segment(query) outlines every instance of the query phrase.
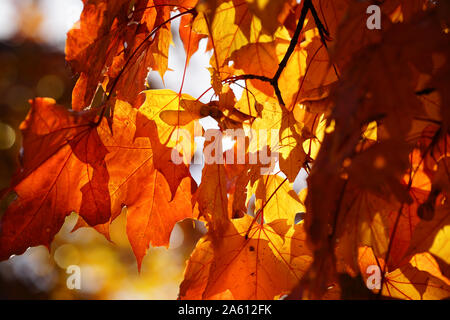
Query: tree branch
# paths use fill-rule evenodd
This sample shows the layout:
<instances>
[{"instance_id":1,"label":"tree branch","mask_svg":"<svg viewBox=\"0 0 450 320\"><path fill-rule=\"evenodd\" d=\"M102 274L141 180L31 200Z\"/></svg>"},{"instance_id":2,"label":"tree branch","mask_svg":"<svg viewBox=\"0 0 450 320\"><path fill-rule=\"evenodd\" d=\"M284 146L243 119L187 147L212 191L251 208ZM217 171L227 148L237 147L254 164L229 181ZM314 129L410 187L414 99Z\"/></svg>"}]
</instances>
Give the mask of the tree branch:
<instances>
[{"instance_id":1,"label":"tree branch","mask_svg":"<svg viewBox=\"0 0 450 320\"><path fill-rule=\"evenodd\" d=\"M278 82L279 77L280 77L282 72L286 66L289 59L294 51L297 44L299 40L300 35L303 28L306 17L308 11L312 5L311 0L305 0L297 26L288 48L285 55L280 63L277 71L272 79L273 83Z\"/></svg>"},{"instance_id":2,"label":"tree branch","mask_svg":"<svg viewBox=\"0 0 450 320\"><path fill-rule=\"evenodd\" d=\"M326 41L330 40L329 33L321 21L311 0L304 0L304 4L301 11L300 17L297 24L296 29L293 36L291 40L288 48L281 62L279 63L278 68L275 74L272 78L257 75L249 74L239 76L232 78L235 80L241 80L254 79L270 83L274 90L277 98L280 105L284 107L285 103L282 97L278 82L280 77L296 47L299 41L301 32L302 32L307 14L309 10L310 10L320 34L321 39L322 43L326 46Z\"/></svg>"}]
</instances>

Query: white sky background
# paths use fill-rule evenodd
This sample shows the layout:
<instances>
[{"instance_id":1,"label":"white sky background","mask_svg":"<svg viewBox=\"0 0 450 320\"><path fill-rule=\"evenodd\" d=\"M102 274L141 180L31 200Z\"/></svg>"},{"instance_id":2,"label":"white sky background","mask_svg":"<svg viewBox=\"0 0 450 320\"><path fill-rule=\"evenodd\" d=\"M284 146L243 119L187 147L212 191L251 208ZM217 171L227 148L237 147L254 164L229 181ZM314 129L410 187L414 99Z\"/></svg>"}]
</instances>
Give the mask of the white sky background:
<instances>
[{"instance_id":1,"label":"white sky background","mask_svg":"<svg viewBox=\"0 0 450 320\"><path fill-rule=\"evenodd\" d=\"M38 33L50 44L62 49L64 48L64 44L67 32L71 27L79 18L83 6L81 0L42 0L38 2L39 8L44 14L44 20ZM6 39L14 35L18 28L20 21L18 21L20 5L26 5L33 2L30 0L0 0L0 40Z\"/></svg>"}]
</instances>

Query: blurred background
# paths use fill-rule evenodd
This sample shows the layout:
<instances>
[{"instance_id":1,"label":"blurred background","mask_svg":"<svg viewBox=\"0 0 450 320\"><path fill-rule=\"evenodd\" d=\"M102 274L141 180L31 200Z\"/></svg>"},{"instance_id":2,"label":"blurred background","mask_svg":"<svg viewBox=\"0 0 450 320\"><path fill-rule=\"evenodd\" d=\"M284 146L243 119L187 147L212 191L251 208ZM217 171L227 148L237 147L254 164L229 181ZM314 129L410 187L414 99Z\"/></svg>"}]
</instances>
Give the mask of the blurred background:
<instances>
[{"instance_id":1,"label":"blurred background","mask_svg":"<svg viewBox=\"0 0 450 320\"><path fill-rule=\"evenodd\" d=\"M151 248L143 262L142 271L138 273L135 259L125 233L125 215L123 214L112 224L112 242L108 241L93 229L83 228L71 233L78 217L74 214L68 217L65 224L54 240L50 252L43 246L28 249L24 254L0 263L0 299L176 299L185 264L196 242L205 230L203 226L190 220L181 221L173 230L169 249L161 248ZM53 97L59 104L70 107L72 89L76 80L64 58L64 49L67 32L79 18L83 5L81 0L0 0L0 189L7 187L13 174L17 167L21 141L19 126L29 110L28 100L37 97ZM211 85L207 67L210 55L204 53L207 44L203 42L199 51L191 60L189 69L195 69L194 78L187 78L183 91L197 97ZM184 66L185 54L177 33L178 23L173 24L174 44L169 55L169 70L164 80L164 86L178 91ZM66 283L68 276L66 270L71 264L81 267L81 289L68 290ZM149 76L150 86L154 88L162 87L162 81L157 73L151 72ZM0 204L0 217L6 208L9 199L4 199ZM201 166L194 168L196 180L200 179Z\"/></svg>"}]
</instances>

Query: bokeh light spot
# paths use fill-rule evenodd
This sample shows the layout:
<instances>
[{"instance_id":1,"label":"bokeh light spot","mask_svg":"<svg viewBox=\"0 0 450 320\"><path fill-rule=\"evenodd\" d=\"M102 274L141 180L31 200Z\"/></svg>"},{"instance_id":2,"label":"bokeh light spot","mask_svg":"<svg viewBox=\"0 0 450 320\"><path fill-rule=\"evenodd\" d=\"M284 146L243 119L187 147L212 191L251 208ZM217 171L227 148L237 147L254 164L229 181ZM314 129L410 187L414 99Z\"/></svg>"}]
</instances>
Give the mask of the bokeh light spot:
<instances>
[{"instance_id":1,"label":"bokeh light spot","mask_svg":"<svg viewBox=\"0 0 450 320\"><path fill-rule=\"evenodd\" d=\"M16 139L16 135L14 129L10 126L4 123L0 122L0 149L4 149L3 150L11 148L14 144Z\"/></svg>"}]
</instances>

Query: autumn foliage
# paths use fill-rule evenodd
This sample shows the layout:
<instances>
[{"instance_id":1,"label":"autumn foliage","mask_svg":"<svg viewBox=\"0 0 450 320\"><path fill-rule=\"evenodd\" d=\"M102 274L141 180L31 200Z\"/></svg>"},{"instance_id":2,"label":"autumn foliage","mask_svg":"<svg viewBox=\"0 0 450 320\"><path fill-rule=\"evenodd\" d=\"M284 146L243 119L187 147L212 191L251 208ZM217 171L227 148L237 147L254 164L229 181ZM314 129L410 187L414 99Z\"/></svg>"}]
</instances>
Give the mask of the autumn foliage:
<instances>
[{"instance_id":1,"label":"autumn foliage","mask_svg":"<svg viewBox=\"0 0 450 320\"><path fill-rule=\"evenodd\" d=\"M49 98L33 99L30 112L22 124L23 152L20 156L21 166L4 194L16 194L0 223L0 260L22 253L30 246L49 245L71 211L80 215L76 228L91 226L109 238L109 224L126 208L128 236L139 268L149 246L168 246L171 232L177 222L187 218L202 220L208 230L191 254L180 288L179 299L377 298L441 299L450 297L450 34L450 7L447 1L409 0L366 1L346 0L227 0L184 0L85 0L80 20L67 35L66 58L78 80L73 91L71 110ZM146 79L150 69L163 76L168 70L169 48L172 42L171 21L180 20L179 32L186 54L186 66L204 38L211 53L210 69L213 100L205 103L180 91L149 88ZM204 134L197 120L209 116L216 120L224 137L229 129L242 129L246 133L274 129L279 140L274 144L246 144L245 161L206 163L198 187L190 173L190 161L195 149L194 136ZM262 170L268 163L248 161L260 150L279 154L279 172ZM367 28L367 6L376 3L381 9L381 30ZM291 186L302 168L308 173L307 188L297 194ZM367 289L371 265L379 269L381 287ZM183 162L173 162L174 149ZM186 75L186 81L195 81L195 75ZM178 133L189 132L191 140ZM237 96L235 87L244 88Z\"/></svg>"}]
</instances>

